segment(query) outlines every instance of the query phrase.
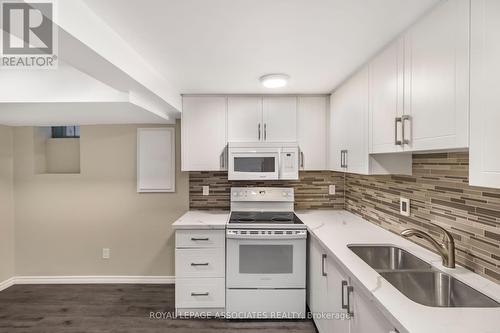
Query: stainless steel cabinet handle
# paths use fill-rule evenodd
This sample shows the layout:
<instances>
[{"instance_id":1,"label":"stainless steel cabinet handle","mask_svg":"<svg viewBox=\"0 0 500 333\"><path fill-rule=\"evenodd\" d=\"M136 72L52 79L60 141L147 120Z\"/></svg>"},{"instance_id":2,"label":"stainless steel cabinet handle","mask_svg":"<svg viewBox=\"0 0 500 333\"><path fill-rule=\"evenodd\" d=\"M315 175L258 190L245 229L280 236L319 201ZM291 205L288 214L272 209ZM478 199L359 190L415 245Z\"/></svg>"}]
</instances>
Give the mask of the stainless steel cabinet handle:
<instances>
[{"instance_id":1,"label":"stainless steel cabinet handle","mask_svg":"<svg viewBox=\"0 0 500 333\"><path fill-rule=\"evenodd\" d=\"M341 168L347 168L347 158L348 150L341 150Z\"/></svg>"},{"instance_id":2,"label":"stainless steel cabinet handle","mask_svg":"<svg viewBox=\"0 0 500 333\"><path fill-rule=\"evenodd\" d=\"M192 292L191 291L191 296L208 296L209 294L209 292L200 293Z\"/></svg>"},{"instance_id":3,"label":"stainless steel cabinet handle","mask_svg":"<svg viewBox=\"0 0 500 333\"><path fill-rule=\"evenodd\" d=\"M322 254L322 264L321 262L322 268L321 266L322 272L322 276L327 276L327 272L325 270L325 264L327 257L327 255L326 254Z\"/></svg>"},{"instance_id":4,"label":"stainless steel cabinet handle","mask_svg":"<svg viewBox=\"0 0 500 333\"><path fill-rule=\"evenodd\" d=\"M346 309L348 314L353 317L353 313L350 308L350 295L353 291L353 287L352 286L348 286L348 282L344 280L341 283L341 301L342 309Z\"/></svg>"},{"instance_id":5,"label":"stainless steel cabinet handle","mask_svg":"<svg viewBox=\"0 0 500 333\"><path fill-rule=\"evenodd\" d=\"M402 141L400 140L398 140L398 123L401 123L402 125L402 117L396 117L395 120L395 125L394 123L395 129L395 145L402 145ZM404 137L404 132L403 135Z\"/></svg>"},{"instance_id":6,"label":"stainless steel cabinet handle","mask_svg":"<svg viewBox=\"0 0 500 333\"><path fill-rule=\"evenodd\" d=\"M301 158L300 167L303 168L304 168L304 154L302 150L300 153L300 160Z\"/></svg>"},{"instance_id":7,"label":"stainless steel cabinet handle","mask_svg":"<svg viewBox=\"0 0 500 333\"><path fill-rule=\"evenodd\" d=\"M261 138L261 125L259 122L258 127L258 139L260 142Z\"/></svg>"},{"instance_id":8,"label":"stainless steel cabinet handle","mask_svg":"<svg viewBox=\"0 0 500 333\"><path fill-rule=\"evenodd\" d=\"M208 263L191 263L191 266L207 266L210 264Z\"/></svg>"},{"instance_id":9,"label":"stainless steel cabinet handle","mask_svg":"<svg viewBox=\"0 0 500 333\"><path fill-rule=\"evenodd\" d=\"M402 144L404 144L408 145L410 142L410 140L405 138L405 125L406 121L411 121L411 117L409 115L405 115L401 117L402 129ZM410 124L411 126L411 123Z\"/></svg>"},{"instance_id":10,"label":"stainless steel cabinet handle","mask_svg":"<svg viewBox=\"0 0 500 333\"><path fill-rule=\"evenodd\" d=\"M207 238L191 238L191 241L207 241L209 240L208 236Z\"/></svg>"},{"instance_id":11,"label":"stainless steel cabinet handle","mask_svg":"<svg viewBox=\"0 0 500 333\"><path fill-rule=\"evenodd\" d=\"M264 141L268 140L267 139L267 125L268 124L264 123Z\"/></svg>"}]
</instances>

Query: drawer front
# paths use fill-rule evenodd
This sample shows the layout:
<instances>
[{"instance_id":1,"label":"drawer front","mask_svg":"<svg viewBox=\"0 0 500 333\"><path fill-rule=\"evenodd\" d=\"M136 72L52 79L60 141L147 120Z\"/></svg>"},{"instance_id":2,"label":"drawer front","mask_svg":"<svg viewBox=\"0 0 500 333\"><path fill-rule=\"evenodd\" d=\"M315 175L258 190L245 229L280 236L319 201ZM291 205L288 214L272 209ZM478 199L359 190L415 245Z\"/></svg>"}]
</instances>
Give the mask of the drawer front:
<instances>
[{"instance_id":1,"label":"drawer front","mask_svg":"<svg viewBox=\"0 0 500 333\"><path fill-rule=\"evenodd\" d=\"M220 247L224 248L225 244L225 230L176 230L176 248L215 248Z\"/></svg>"},{"instance_id":2,"label":"drawer front","mask_svg":"<svg viewBox=\"0 0 500 333\"><path fill-rule=\"evenodd\" d=\"M179 278L208 277L225 277L225 253L224 248L208 248L204 249L190 248L184 248L182 249L176 249L175 267L176 277Z\"/></svg>"},{"instance_id":3,"label":"drawer front","mask_svg":"<svg viewBox=\"0 0 500 333\"><path fill-rule=\"evenodd\" d=\"M175 297L176 308L225 308L225 278L197 278L195 279L176 279L175 293Z\"/></svg>"}]
</instances>

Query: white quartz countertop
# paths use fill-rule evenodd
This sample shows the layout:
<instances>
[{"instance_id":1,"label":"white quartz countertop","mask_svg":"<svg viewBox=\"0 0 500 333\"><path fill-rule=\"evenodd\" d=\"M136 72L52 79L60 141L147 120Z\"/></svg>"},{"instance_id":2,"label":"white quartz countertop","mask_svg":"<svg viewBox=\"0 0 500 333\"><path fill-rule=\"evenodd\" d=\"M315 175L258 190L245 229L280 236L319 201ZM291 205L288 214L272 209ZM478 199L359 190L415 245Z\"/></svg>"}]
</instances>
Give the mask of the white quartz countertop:
<instances>
[{"instance_id":1,"label":"white quartz countertop","mask_svg":"<svg viewBox=\"0 0 500 333\"><path fill-rule=\"evenodd\" d=\"M373 298L374 303L378 305L380 309L395 325L399 323L406 331L413 333L452 333L500 333L500 308L441 308L425 306L414 302L405 296L383 278L346 246L352 244L378 244L395 245L415 255L439 269L451 275L496 300L500 302L500 286L462 267L451 269L443 267L439 256L426 249L346 211L316 211L300 211L296 212L299 218L305 223L313 237L317 238L332 256L336 257L345 270L357 279L357 284L363 286Z\"/></svg>"},{"instance_id":2,"label":"white quartz countertop","mask_svg":"<svg viewBox=\"0 0 500 333\"><path fill-rule=\"evenodd\" d=\"M227 223L229 219L230 211L197 211L191 210L186 213L177 220L172 225L174 229L225 229Z\"/></svg>"}]
</instances>

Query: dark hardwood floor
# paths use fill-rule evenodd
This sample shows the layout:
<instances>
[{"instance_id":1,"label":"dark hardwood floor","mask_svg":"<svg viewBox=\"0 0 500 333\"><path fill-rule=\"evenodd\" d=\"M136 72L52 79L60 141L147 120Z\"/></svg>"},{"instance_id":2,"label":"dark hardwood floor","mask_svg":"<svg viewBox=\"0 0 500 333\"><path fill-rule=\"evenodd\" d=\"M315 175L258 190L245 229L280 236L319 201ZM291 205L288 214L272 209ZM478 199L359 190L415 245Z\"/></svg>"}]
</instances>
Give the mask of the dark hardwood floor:
<instances>
[{"instance_id":1,"label":"dark hardwood floor","mask_svg":"<svg viewBox=\"0 0 500 333\"><path fill-rule=\"evenodd\" d=\"M150 312L174 313L174 285L16 285L0 292L0 332L5 333L63 333L75 333L142 332L146 333L159 332L193 333L240 332L250 333L257 332L265 332L274 333L281 332L314 333L315 328L311 320L283 321L245 321L186 319L150 319Z\"/></svg>"}]
</instances>

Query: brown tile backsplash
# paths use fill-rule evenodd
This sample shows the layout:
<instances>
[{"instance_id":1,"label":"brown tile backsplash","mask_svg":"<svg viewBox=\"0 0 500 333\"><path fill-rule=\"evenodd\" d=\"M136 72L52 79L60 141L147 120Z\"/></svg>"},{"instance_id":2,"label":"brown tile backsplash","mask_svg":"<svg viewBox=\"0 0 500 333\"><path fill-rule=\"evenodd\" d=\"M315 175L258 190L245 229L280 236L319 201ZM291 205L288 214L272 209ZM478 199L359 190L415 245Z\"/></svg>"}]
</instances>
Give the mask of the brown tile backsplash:
<instances>
[{"instance_id":1,"label":"brown tile backsplash","mask_svg":"<svg viewBox=\"0 0 500 333\"><path fill-rule=\"evenodd\" d=\"M438 224L451 232L455 238L457 250L456 257L458 263L491 280L500 283L500 190L468 186L468 176L469 160L468 153L436 153L413 155L413 176L366 176L325 171L316 172L310 171L300 172L300 179L296 181L227 181L227 172L190 172L190 208L209 210L219 209L229 210L230 188L238 186L278 186L295 188L295 209L346 209L396 234L405 228L414 227L426 230L436 237L440 237L439 232L432 224ZM399 215L399 197L411 198L411 216L406 217ZM210 185L210 196L202 196L202 185ZM335 196L328 195L328 187L335 183L337 192ZM432 250L426 242L412 237L412 240Z\"/></svg>"},{"instance_id":2,"label":"brown tile backsplash","mask_svg":"<svg viewBox=\"0 0 500 333\"><path fill-rule=\"evenodd\" d=\"M344 209L344 174L327 171L304 171L299 173L299 180L293 181L228 181L227 176L227 172L190 172L189 183L190 189L190 209L197 209L216 210L218 209L229 210L230 206L230 187L246 187L250 186L263 187L293 187L295 190L295 209ZM202 196L202 186L210 185L210 196ZM336 185L336 195L328 195L328 189L329 185Z\"/></svg>"},{"instance_id":3,"label":"brown tile backsplash","mask_svg":"<svg viewBox=\"0 0 500 333\"><path fill-rule=\"evenodd\" d=\"M455 238L457 250L456 255L458 263L491 280L500 283L500 190L472 187L468 185L468 174L469 162L468 153L441 153L437 154L417 154L413 156L413 176L366 176L346 174L346 209L396 234L405 228L416 227L427 231L436 237L440 237L439 231L431 224L440 225L452 233ZM399 215L399 197L411 198L411 216L405 217ZM413 237L412 240L432 250L427 242Z\"/></svg>"}]
</instances>

